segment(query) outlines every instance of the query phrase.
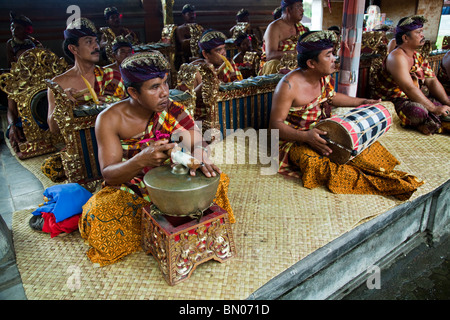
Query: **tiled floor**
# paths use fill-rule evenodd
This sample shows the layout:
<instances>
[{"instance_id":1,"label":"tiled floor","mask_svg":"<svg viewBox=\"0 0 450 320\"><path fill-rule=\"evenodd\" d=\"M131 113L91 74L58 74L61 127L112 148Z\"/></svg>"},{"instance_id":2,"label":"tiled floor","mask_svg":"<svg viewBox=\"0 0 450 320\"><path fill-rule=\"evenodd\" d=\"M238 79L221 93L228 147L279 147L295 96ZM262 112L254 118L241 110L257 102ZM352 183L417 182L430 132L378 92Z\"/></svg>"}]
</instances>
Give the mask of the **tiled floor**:
<instances>
[{"instance_id":1,"label":"tiled floor","mask_svg":"<svg viewBox=\"0 0 450 320\"><path fill-rule=\"evenodd\" d=\"M0 146L0 213L10 229L11 229L12 217L12 212L20 210L34 207L43 201L43 187L41 182L31 173L22 166L11 153L7 145L3 141Z\"/></svg>"},{"instance_id":2,"label":"tiled floor","mask_svg":"<svg viewBox=\"0 0 450 320\"><path fill-rule=\"evenodd\" d=\"M0 214L10 232L12 229L12 213L19 210L31 208L35 208L37 204L42 202L44 189L40 181L31 173L22 166L11 153L2 136L0 139ZM21 300L26 299L19 273L14 259L10 259L0 264L0 300Z\"/></svg>"}]
</instances>

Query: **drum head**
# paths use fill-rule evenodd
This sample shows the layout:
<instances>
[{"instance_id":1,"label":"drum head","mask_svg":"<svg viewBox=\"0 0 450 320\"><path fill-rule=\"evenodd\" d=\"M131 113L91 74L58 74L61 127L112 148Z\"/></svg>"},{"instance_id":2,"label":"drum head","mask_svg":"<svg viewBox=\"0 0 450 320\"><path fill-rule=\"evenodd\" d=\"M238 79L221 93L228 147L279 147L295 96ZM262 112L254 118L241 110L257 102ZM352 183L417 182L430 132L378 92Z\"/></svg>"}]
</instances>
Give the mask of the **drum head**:
<instances>
[{"instance_id":1,"label":"drum head","mask_svg":"<svg viewBox=\"0 0 450 320\"><path fill-rule=\"evenodd\" d=\"M42 90L34 95L31 100L30 107L32 116L41 129L46 130L48 129L47 118L48 111L48 107L47 90Z\"/></svg>"},{"instance_id":2,"label":"drum head","mask_svg":"<svg viewBox=\"0 0 450 320\"><path fill-rule=\"evenodd\" d=\"M315 128L327 132L327 137L331 140L340 145L350 150L353 150L353 146L351 138L349 134L346 129L336 122L327 120L323 120L316 125ZM328 156L331 161L338 164L344 164L348 162L352 157L350 152L334 144L328 143L328 146L332 149L332 153Z\"/></svg>"}]
</instances>

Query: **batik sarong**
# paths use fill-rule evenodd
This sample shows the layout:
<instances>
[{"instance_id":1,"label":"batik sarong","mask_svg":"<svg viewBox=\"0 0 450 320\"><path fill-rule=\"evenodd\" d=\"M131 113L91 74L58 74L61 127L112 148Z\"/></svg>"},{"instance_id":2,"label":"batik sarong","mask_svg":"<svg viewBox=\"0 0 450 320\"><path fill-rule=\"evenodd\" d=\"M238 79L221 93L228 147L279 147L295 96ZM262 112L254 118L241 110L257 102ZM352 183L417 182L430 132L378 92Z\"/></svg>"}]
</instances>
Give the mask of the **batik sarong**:
<instances>
[{"instance_id":1,"label":"batik sarong","mask_svg":"<svg viewBox=\"0 0 450 320\"><path fill-rule=\"evenodd\" d=\"M439 68L437 75L438 80L440 81L444 88L448 96L449 94L450 96L450 79L446 71L446 70L442 64L442 60L441 60Z\"/></svg>"},{"instance_id":2,"label":"batik sarong","mask_svg":"<svg viewBox=\"0 0 450 320\"><path fill-rule=\"evenodd\" d=\"M400 120L402 126L407 126L414 127L426 134L431 134L440 132L441 124L440 119L435 116L420 104L411 101L403 90L398 85L386 69L386 61L384 61L381 71L377 74L375 88L375 96L385 101L391 101L394 103L396 112ZM414 51L414 64L410 70L411 77L415 85L426 93L424 83L426 78L436 77L428 62L420 53ZM436 105L441 105L432 96L427 97Z\"/></svg>"},{"instance_id":3,"label":"batik sarong","mask_svg":"<svg viewBox=\"0 0 450 320\"><path fill-rule=\"evenodd\" d=\"M296 35L284 40L280 41L278 48L278 51L295 51L296 45L298 40L301 35L310 30L301 24L301 22L298 22L295 27L296 27ZM260 71L261 69L260 75L265 75L269 74L278 73L278 67L280 63L280 60L270 60L273 62L266 61L267 57L266 56L266 51L265 42L263 42L262 48L262 52L260 64ZM270 64L264 67L265 63L270 63Z\"/></svg>"},{"instance_id":4,"label":"batik sarong","mask_svg":"<svg viewBox=\"0 0 450 320\"><path fill-rule=\"evenodd\" d=\"M299 168L304 187L311 189L321 186L325 186L332 192L338 194L370 194L388 196L392 196L400 200L406 200L424 183L413 176L401 171L393 170L400 162L377 141L370 146L353 159L346 164L340 165L334 163L328 158L319 154L306 144L296 144L290 148L289 158L292 163Z\"/></svg>"},{"instance_id":5,"label":"batik sarong","mask_svg":"<svg viewBox=\"0 0 450 320\"><path fill-rule=\"evenodd\" d=\"M94 70L95 77L95 81L93 89L98 97L103 97L106 103L111 103L119 101L127 97L127 94L123 83L121 77L120 72L111 68L106 67L102 68L103 67L96 66ZM79 92L79 94L75 97L79 105L92 100L93 100L92 95L88 89L86 89Z\"/></svg>"},{"instance_id":6,"label":"batik sarong","mask_svg":"<svg viewBox=\"0 0 450 320\"><path fill-rule=\"evenodd\" d=\"M407 200L422 183L417 178L406 173L394 170L395 166L400 163L378 142L374 143L349 162L341 165L334 163L327 157L320 155L307 144L288 141L280 141L279 161L280 159L279 173L296 178L301 178L304 186L310 189L325 185L332 193L347 194L373 194L389 196L393 196L401 200ZM334 97L335 93L330 75L321 79L322 91L320 95L306 106L295 107L290 110L285 123L296 130L312 130L317 122L330 117L331 109L329 102Z\"/></svg>"}]
</instances>

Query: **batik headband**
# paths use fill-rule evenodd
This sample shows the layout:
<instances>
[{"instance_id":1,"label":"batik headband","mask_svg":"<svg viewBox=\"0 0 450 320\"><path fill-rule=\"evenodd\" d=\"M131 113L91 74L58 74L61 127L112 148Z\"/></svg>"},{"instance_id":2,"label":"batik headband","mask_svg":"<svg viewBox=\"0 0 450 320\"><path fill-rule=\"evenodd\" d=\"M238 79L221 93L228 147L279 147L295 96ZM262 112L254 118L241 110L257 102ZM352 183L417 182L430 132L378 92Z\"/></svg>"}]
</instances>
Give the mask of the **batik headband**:
<instances>
[{"instance_id":1,"label":"batik headband","mask_svg":"<svg viewBox=\"0 0 450 320\"><path fill-rule=\"evenodd\" d=\"M136 83L140 83L152 79L159 77L163 79L170 69L169 64L162 54L158 51L149 51L135 54L124 59L119 68L122 76L122 78L125 84Z\"/></svg>"},{"instance_id":2,"label":"batik headband","mask_svg":"<svg viewBox=\"0 0 450 320\"><path fill-rule=\"evenodd\" d=\"M132 49L133 47L130 41L128 41L125 37L121 36L119 36L115 38L115 39L112 43L112 49L114 52L120 48L123 47L129 47Z\"/></svg>"},{"instance_id":3,"label":"batik headband","mask_svg":"<svg viewBox=\"0 0 450 320\"><path fill-rule=\"evenodd\" d=\"M204 33L201 37L199 41L199 46L201 50L210 50L225 44L226 37L222 32L211 30L213 31L208 31Z\"/></svg>"},{"instance_id":4,"label":"batik headband","mask_svg":"<svg viewBox=\"0 0 450 320\"><path fill-rule=\"evenodd\" d=\"M296 49L299 54L302 54L306 52L315 51L320 51L328 49L333 48L335 43L337 39L335 32L328 30L322 31L316 31L306 36L298 41Z\"/></svg>"},{"instance_id":5,"label":"batik headband","mask_svg":"<svg viewBox=\"0 0 450 320\"><path fill-rule=\"evenodd\" d=\"M238 18L242 18L250 15L249 11L246 9L240 9L237 14L236 17Z\"/></svg>"},{"instance_id":6,"label":"batik headband","mask_svg":"<svg viewBox=\"0 0 450 320\"><path fill-rule=\"evenodd\" d=\"M27 34L31 34L33 33L33 29L31 20L27 17L23 15L17 15L12 11L10 11L10 22L13 23L13 22L19 24L23 25L25 27L25 31Z\"/></svg>"},{"instance_id":7,"label":"batik headband","mask_svg":"<svg viewBox=\"0 0 450 320\"><path fill-rule=\"evenodd\" d=\"M303 2L303 0L282 0L280 5L281 9L283 9L295 3L299 2Z\"/></svg>"},{"instance_id":8,"label":"batik headband","mask_svg":"<svg viewBox=\"0 0 450 320\"><path fill-rule=\"evenodd\" d=\"M115 7L109 7L105 8L104 12L104 16L105 20L109 20L110 17L115 14L119 14L119 12L117 8Z\"/></svg>"},{"instance_id":9,"label":"batik headband","mask_svg":"<svg viewBox=\"0 0 450 320\"><path fill-rule=\"evenodd\" d=\"M390 27L389 26L384 24L380 24L373 28L373 31L384 31L386 32L390 30Z\"/></svg>"},{"instance_id":10,"label":"batik headband","mask_svg":"<svg viewBox=\"0 0 450 320\"><path fill-rule=\"evenodd\" d=\"M32 26L32 24L31 20L27 17L23 15L17 15L15 12L11 11L10 12L10 20L11 24L13 22L24 25L25 26Z\"/></svg>"},{"instance_id":11,"label":"batik headband","mask_svg":"<svg viewBox=\"0 0 450 320\"><path fill-rule=\"evenodd\" d=\"M194 6L190 4L187 4L183 6L182 10L182 14L184 14L188 12L195 12L195 8Z\"/></svg>"},{"instance_id":12,"label":"batik headband","mask_svg":"<svg viewBox=\"0 0 450 320\"><path fill-rule=\"evenodd\" d=\"M79 38L87 36L97 37L97 29L96 29L94 24L89 20L85 18L81 18L73 21L69 24L64 32L64 37L65 39L70 38Z\"/></svg>"},{"instance_id":13,"label":"batik headband","mask_svg":"<svg viewBox=\"0 0 450 320\"><path fill-rule=\"evenodd\" d=\"M407 18L397 25L396 30L396 34L399 33L404 33L418 29L423 27L424 23L428 22L427 21L423 16L416 15Z\"/></svg>"}]
</instances>

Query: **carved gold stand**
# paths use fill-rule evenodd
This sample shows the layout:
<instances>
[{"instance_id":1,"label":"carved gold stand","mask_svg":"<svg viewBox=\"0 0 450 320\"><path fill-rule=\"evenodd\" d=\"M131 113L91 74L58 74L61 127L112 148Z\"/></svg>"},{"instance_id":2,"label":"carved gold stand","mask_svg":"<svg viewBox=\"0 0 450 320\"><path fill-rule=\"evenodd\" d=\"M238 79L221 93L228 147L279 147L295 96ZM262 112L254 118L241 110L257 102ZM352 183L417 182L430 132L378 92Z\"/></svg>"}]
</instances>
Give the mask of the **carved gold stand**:
<instances>
[{"instance_id":1,"label":"carved gold stand","mask_svg":"<svg viewBox=\"0 0 450 320\"><path fill-rule=\"evenodd\" d=\"M174 285L180 282L187 280L198 265L212 259L223 262L237 255L230 223L228 219L228 213L215 204L205 211L203 216L200 221L186 217L174 217L158 214L156 207L150 206L143 209L142 224L142 246L146 254L152 254L158 262L161 271L165 279L169 285Z\"/></svg>"},{"instance_id":2,"label":"carved gold stand","mask_svg":"<svg viewBox=\"0 0 450 320\"><path fill-rule=\"evenodd\" d=\"M39 127L33 116L32 107L32 101L46 95L47 87L43 79L51 79L56 76L67 70L68 66L65 60L57 56L49 50L40 48L35 48L27 51L21 55L17 63L13 63L9 73L5 73L0 76L0 89L7 93L9 99L13 100L17 103L18 113L22 121L23 129L26 141L18 143L20 151L16 154L21 160L56 151L54 145L63 141L62 136L53 134L49 130L45 130Z\"/></svg>"},{"instance_id":3,"label":"carved gold stand","mask_svg":"<svg viewBox=\"0 0 450 320\"><path fill-rule=\"evenodd\" d=\"M65 149L60 153L66 176L68 182L80 184L93 193L103 179L98 162L97 151L97 144L95 134L95 123L98 113L102 110L101 106L90 106L92 112L84 116L78 116L75 111L79 110L80 106L77 107L75 102L69 98L63 88L55 82L46 79L45 83L53 92L55 99L55 105L54 116L65 142Z\"/></svg>"}]
</instances>

